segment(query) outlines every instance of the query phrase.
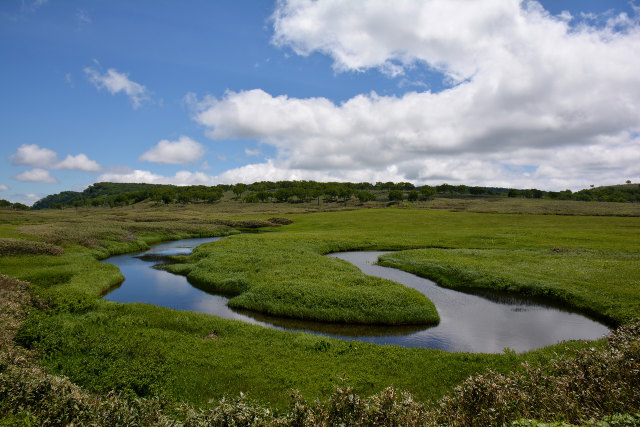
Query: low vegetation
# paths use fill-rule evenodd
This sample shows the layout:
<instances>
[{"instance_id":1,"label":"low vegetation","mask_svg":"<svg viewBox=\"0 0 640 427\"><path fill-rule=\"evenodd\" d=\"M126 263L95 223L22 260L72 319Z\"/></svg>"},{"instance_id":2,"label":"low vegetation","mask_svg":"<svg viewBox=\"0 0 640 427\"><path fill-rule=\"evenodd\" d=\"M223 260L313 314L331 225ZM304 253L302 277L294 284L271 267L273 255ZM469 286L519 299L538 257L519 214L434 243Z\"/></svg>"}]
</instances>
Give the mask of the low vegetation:
<instances>
[{"instance_id":1,"label":"low vegetation","mask_svg":"<svg viewBox=\"0 0 640 427\"><path fill-rule=\"evenodd\" d=\"M640 373L637 363L640 353L640 322L636 321L615 331L604 346L569 351L544 365L524 363L521 370L506 375L491 371L469 378L435 404L420 403L411 394L388 387L367 398L362 398L349 386L340 383L326 400L307 401L297 392L293 391L286 410L274 411L240 394L237 398L221 400L208 409L197 409L188 404L171 402L158 397L144 398L113 393L93 394L73 383L69 379L51 374L36 364L36 352L15 346L14 337L32 305L27 289L28 284L0 275L0 415L3 424L159 425L273 425L288 426L311 425L462 425L475 426L498 425L513 422L517 425L537 425L538 421L525 421L532 418L543 421L563 421L593 425L634 425L640 418L639 408L640 396Z\"/></svg>"},{"instance_id":2,"label":"low vegetation","mask_svg":"<svg viewBox=\"0 0 640 427\"><path fill-rule=\"evenodd\" d=\"M124 207L34 211L0 210L0 238L65 249L63 253L7 254L0 257L0 273L28 282L30 286L3 276L0 310L3 332L0 359L0 419L5 423L99 424L112 419L114 424L224 424L327 425L495 424L517 420L518 425L535 425L526 419L587 423L591 418L620 423L638 419L637 372L630 363L638 360L638 328L632 319L640 315L636 302L640 293L636 271L640 230L636 211L625 216L584 216L593 209L604 215L629 204L510 198L498 201L446 198L416 202L411 210L401 203L385 209L346 210L342 201L316 209L317 203L244 203L240 200L174 206L149 202ZM202 274L205 286L227 283L237 294L251 296L258 310L278 299L275 282L285 283L282 301L315 286L390 286L380 281L372 281L342 261L323 257L324 253L346 250L400 250L399 259L414 254L417 263L426 260L420 251L433 251L443 271L450 270L454 259L460 260L456 286L466 277L477 286L553 290L547 294L600 314L622 329L606 341L565 343L521 354L469 354L352 342L301 333L283 332L191 312L183 312L142 304L121 304L100 300L100 294L123 279L116 267L97 261L110 255L144 249L154 242L179 238L218 235L231 236L201 247L176 268L187 274ZM322 301L332 301L330 293L318 304L308 303L309 313L323 313ZM572 216L521 214L549 212L550 207L562 212L573 208ZM360 300L342 306L344 312L358 312ZM239 230L261 227L264 232L238 235ZM537 398L558 389L557 400ZM380 309L369 317L378 321L387 314ZM477 267L482 277L466 275ZM519 266L525 271L522 278L515 276ZM487 208L496 213L470 213ZM596 397L615 390L611 397Z\"/></svg>"},{"instance_id":3,"label":"low vegetation","mask_svg":"<svg viewBox=\"0 0 640 427\"><path fill-rule=\"evenodd\" d=\"M48 243L12 238L0 238L0 256L34 255L42 254L51 255L59 255L64 253L64 248Z\"/></svg>"},{"instance_id":4,"label":"low vegetation","mask_svg":"<svg viewBox=\"0 0 640 427\"><path fill-rule=\"evenodd\" d=\"M632 247L604 250L589 249L579 248L515 249L496 249L492 248L476 249L425 249L397 252L381 256L380 265L398 268L431 279L445 287L468 289L493 289L527 295L545 297L596 316L610 323L621 324L640 314L640 254Z\"/></svg>"},{"instance_id":5,"label":"low vegetation","mask_svg":"<svg viewBox=\"0 0 640 427\"><path fill-rule=\"evenodd\" d=\"M439 320L435 307L423 294L394 282L364 275L356 267L340 260L324 257L323 254L342 250L346 246L333 239L287 239L282 236L276 239L270 234L256 234L239 236L200 246L194 251L187 264L179 264L166 267L169 271L187 275L190 282L207 291L237 295L228 302L229 307L246 309L277 316L329 322L385 324L391 325L414 324L436 324Z\"/></svg>"}]
</instances>

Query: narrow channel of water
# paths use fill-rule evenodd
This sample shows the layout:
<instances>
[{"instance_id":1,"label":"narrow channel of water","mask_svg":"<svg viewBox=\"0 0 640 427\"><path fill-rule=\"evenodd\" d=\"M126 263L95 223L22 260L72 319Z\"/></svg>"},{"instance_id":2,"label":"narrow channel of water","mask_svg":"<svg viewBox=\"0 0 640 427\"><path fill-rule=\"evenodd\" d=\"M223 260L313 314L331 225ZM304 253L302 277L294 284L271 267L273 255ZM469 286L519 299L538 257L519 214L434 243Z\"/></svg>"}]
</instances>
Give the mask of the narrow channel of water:
<instances>
[{"instance_id":1,"label":"narrow channel of water","mask_svg":"<svg viewBox=\"0 0 640 427\"><path fill-rule=\"evenodd\" d=\"M104 261L118 266L125 277L123 284L105 295L105 299L118 302L142 302L175 309L200 312L283 330L304 331L338 338L384 344L394 344L409 347L433 348L452 351L497 353L509 348L519 352L542 347L566 340L579 339L598 339L609 332L607 327L580 314L531 300L487 292L482 296L460 292L440 287L431 281L396 269L374 265L379 256L387 252L347 252L328 255L354 264L366 274L392 280L422 292L435 304L441 319L436 327L412 326L374 326L330 324L281 318L248 311L231 309L226 305L227 297L207 293L189 284L185 277L152 268L158 257L189 253L198 245L214 241L220 238L188 239L155 245L147 252L112 257Z\"/></svg>"}]
</instances>

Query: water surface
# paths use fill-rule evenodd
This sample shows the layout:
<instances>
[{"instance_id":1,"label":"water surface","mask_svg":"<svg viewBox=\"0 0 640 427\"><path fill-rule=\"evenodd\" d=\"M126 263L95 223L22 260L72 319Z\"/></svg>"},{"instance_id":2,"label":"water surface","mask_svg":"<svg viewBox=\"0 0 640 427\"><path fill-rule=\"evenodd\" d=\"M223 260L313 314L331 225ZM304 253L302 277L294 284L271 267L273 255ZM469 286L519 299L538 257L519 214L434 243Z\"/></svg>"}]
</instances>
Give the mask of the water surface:
<instances>
[{"instance_id":1,"label":"water surface","mask_svg":"<svg viewBox=\"0 0 640 427\"><path fill-rule=\"evenodd\" d=\"M203 238L182 240L155 245L149 251L112 257L104 261L117 265L126 279L120 286L106 294L105 299L118 302L142 302L175 309L200 312L283 330L304 331L344 339L365 341L380 344L394 344L409 347L435 348L450 351L481 352L502 352L506 347L518 351L525 351L573 339L598 339L609 332L607 327L580 314L534 300L484 291L482 295L469 294L441 287L429 280L396 269L375 265L378 257L387 252L347 252L328 255L354 264L366 274L392 280L422 292L435 304L441 319L439 325L433 327L415 326L346 325L304 321L271 316L244 310L231 309L226 304L228 297L208 293L194 287L184 277L153 268L159 258L170 255L189 254L197 245L215 241L220 238Z\"/></svg>"}]
</instances>

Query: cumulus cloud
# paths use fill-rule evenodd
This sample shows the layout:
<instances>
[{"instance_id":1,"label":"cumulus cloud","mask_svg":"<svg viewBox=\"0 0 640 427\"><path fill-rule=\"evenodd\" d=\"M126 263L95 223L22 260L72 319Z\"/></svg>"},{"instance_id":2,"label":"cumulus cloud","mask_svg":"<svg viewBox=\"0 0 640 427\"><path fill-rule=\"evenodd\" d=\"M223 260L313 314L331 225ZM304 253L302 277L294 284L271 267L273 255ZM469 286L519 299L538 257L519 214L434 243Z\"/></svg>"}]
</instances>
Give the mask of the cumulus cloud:
<instances>
[{"instance_id":1,"label":"cumulus cloud","mask_svg":"<svg viewBox=\"0 0 640 427\"><path fill-rule=\"evenodd\" d=\"M87 67L83 70L91 82L99 89L105 88L112 94L116 94L122 92L128 96L134 109L139 108L144 101L150 100L150 96L146 87L129 79L128 74L124 73L120 73L116 70L112 68L107 70L107 72L103 74L93 67Z\"/></svg>"},{"instance_id":2,"label":"cumulus cloud","mask_svg":"<svg viewBox=\"0 0 640 427\"><path fill-rule=\"evenodd\" d=\"M7 185L1 184L0 185L0 191L5 191L9 190L9 187Z\"/></svg>"},{"instance_id":3,"label":"cumulus cloud","mask_svg":"<svg viewBox=\"0 0 640 427\"><path fill-rule=\"evenodd\" d=\"M21 173L14 176L14 179L21 181L33 182L44 183L58 183L57 179L51 176L48 170L38 168L33 169L25 171Z\"/></svg>"},{"instance_id":4,"label":"cumulus cloud","mask_svg":"<svg viewBox=\"0 0 640 427\"><path fill-rule=\"evenodd\" d=\"M35 167L49 167L58 161L56 152L46 148L42 148L35 144L23 144L18 148L16 153L12 157L12 164L17 165L23 165Z\"/></svg>"},{"instance_id":5,"label":"cumulus cloud","mask_svg":"<svg viewBox=\"0 0 640 427\"><path fill-rule=\"evenodd\" d=\"M103 168L95 161L90 159L84 154L79 154L75 156L68 155L65 159L58 163L52 166L55 169L61 169L82 171L91 172L98 172Z\"/></svg>"},{"instance_id":6,"label":"cumulus cloud","mask_svg":"<svg viewBox=\"0 0 640 427\"><path fill-rule=\"evenodd\" d=\"M140 156L139 160L161 163L176 164L184 164L194 162L200 160L205 153L205 149L203 145L186 136L180 136L178 141L160 140L158 144Z\"/></svg>"},{"instance_id":7,"label":"cumulus cloud","mask_svg":"<svg viewBox=\"0 0 640 427\"><path fill-rule=\"evenodd\" d=\"M39 168L59 169L83 171L88 172L98 172L103 168L95 161L90 159L84 154L79 154L75 156L69 155L63 160L59 161L57 153L54 151L46 148L40 147L36 144L24 144L17 148L16 153L11 156L13 165L24 165Z\"/></svg>"},{"instance_id":8,"label":"cumulus cloud","mask_svg":"<svg viewBox=\"0 0 640 427\"><path fill-rule=\"evenodd\" d=\"M600 184L640 175L639 157L640 105L640 25L637 19L617 19L606 25L571 24L571 15L552 16L535 1L480 0L472 2L457 0L401 0L389 9L387 1L347 2L332 0L280 2L273 17L275 45L284 46L303 56L316 51L331 56L337 72L357 72L375 68L391 76L401 75L410 67L424 67L441 72L448 86L440 92L410 92L400 96L381 96L372 91L337 104L323 97L301 98L274 96L259 89L226 93L221 97L188 98L195 121L207 128L207 136L215 140L253 138L277 148L277 158L271 163L261 163L261 169L300 171L304 176L352 176L355 170L372 178L384 172L417 182L443 180L486 185L497 184L565 188L569 185Z\"/></svg>"},{"instance_id":9,"label":"cumulus cloud","mask_svg":"<svg viewBox=\"0 0 640 427\"><path fill-rule=\"evenodd\" d=\"M162 184L185 185L215 185L219 183L216 177L201 172L179 171L173 176L166 176L155 174L149 171L141 170L133 170L125 172L111 172L100 175L96 182L142 183Z\"/></svg>"},{"instance_id":10,"label":"cumulus cloud","mask_svg":"<svg viewBox=\"0 0 640 427\"><path fill-rule=\"evenodd\" d=\"M11 194L7 195L6 199L14 203L22 203L26 205L30 206L37 201L41 199L44 195L39 195L32 193L17 193L15 194Z\"/></svg>"}]
</instances>

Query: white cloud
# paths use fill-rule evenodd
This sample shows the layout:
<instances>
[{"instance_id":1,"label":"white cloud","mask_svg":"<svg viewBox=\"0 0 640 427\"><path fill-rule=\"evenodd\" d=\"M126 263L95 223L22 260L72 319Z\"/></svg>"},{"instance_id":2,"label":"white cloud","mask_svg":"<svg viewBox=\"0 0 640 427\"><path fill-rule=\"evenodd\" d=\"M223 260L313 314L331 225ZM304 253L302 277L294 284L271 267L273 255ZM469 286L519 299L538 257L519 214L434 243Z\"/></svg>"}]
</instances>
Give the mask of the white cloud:
<instances>
[{"instance_id":1,"label":"white cloud","mask_svg":"<svg viewBox=\"0 0 640 427\"><path fill-rule=\"evenodd\" d=\"M53 166L54 169L62 169L82 171L91 172L97 172L102 169L100 165L95 161L90 159L84 154L79 154L75 156L69 155L62 161L58 163Z\"/></svg>"},{"instance_id":2,"label":"white cloud","mask_svg":"<svg viewBox=\"0 0 640 427\"><path fill-rule=\"evenodd\" d=\"M57 153L47 148L42 148L35 144L23 144L18 148L16 153L12 157L12 164L17 165L23 165L35 167L48 167L57 162Z\"/></svg>"},{"instance_id":3,"label":"white cloud","mask_svg":"<svg viewBox=\"0 0 640 427\"><path fill-rule=\"evenodd\" d=\"M43 195L39 195L31 193L19 193L7 195L6 199L14 203L22 203L26 205L30 206L37 201L43 197Z\"/></svg>"},{"instance_id":4,"label":"white cloud","mask_svg":"<svg viewBox=\"0 0 640 427\"><path fill-rule=\"evenodd\" d=\"M0 191L5 191L9 190L9 187L7 185L1 184L0 185Z\"/></svg>"},{"instance_id":5,"label":"white cloud","mask_svg":"<svg viewBox=\"0 0 640 427\"><path fill-rule=\"evenodd\" d=\"M175 164L184 164L197 161L205 154L205 149L203 145L186 136L180 136L178 141L160 140L158 144L140 156L139 160L162 163Z\"/></svg>"},{"instance_id":6,"label":"white cloud","mask_svg":"<svg viewBox=\"0 0 640 427\"><path fill-rule=\"evenodd\" d=\"M258 149L252 150L248 148L245 148L244 151L245 155L250 156L258 156L260 155L260 151Z\"/></svg>"},{"instance_id":7,"label":"white cloud","mask_svg":"<svg viewBox=\"0 0 640 427\"><path fill-rule=\"evenodd\" d=\"M63 160L59 162L57 153L49 149L40 147L35 144L23 144L18 148L16 153L11 156L13 165L23 165L40 168L61 169L82 171L89 172L97 172L101 170L101 166L95 161L90 159L84 154L79 154L75 156L69 155Z\"/></svg>"},{"instance_id":8,"label":"white cloud","mask_svg":"<svg viewBox=\"0 0 640 427\"><path fill-rule=\"evenodd\" d=\"M218 182L216 177L200 172L180 171L171 177L155 174L149 171L141 170L134 170L126 172L112 172L103 174L99 176L96 182L140 183L166 184L183 185L216 185Z\"/></svg>"},{"instance_id":9,"label":"white cloud","mask_svg":"<svg viewBox=\"0 0 640 427\"><path fill-rule=\"evenodd\" d=\"M106 73L102 74L93 67L87 67L83 70L91 82L99 89L105 88L112 94L116 94L122 92L128 96L132 104L134 109L139 108L144 101L150 100L149 94L146 87L129 79L127 73L120 73L114 69L108 69Z\"/></svg>"},{"instance_id":10,"label":"white cloud","mask_svg":"<svg viewBox=\"0 0 640 427\"><path fill-rule=\"evenodd\" d=\"M368 180L385 173L422 183L434 180L484 185L529 186L556 188L615 182L639 175L640 87L640 25L637 19L616 19L617 31L610 25L591 26L585 23L570 27L570 15L552 16L534 1L479 0L472 2L457 0L402 0L389 7L387 1L347 2L334 0L302 1L280 2L274 17L274 44L289 47L302 56L318 51L332 57L337 72L378 69L390 75L400 75L410 66L439 70L451 85L440 92L410 92L400 96L381 96L373 93L358 95L338 105L326 98L298 98L271 95L259 89L226 93L223 97L185 98L194 110L194 120L208 128L207 136L216 140L253 138L277 148L276 160L247 168L285 175L289 170L306 176L369 176Z\"/></svg>"},{"instance_id":11,"label":"white cloud","mask_svg":"<svg viewBox=\"0 0 640 427\"><path fill-rule=\"evenodd\" d=\"M44 169L36 168L34 169L25 171L21 173L14 176L14 179L21 181L33 182L46 183L58 183L57 179L51 176L49 172Z\"/></svg>"},{"instance_id":12,"label":"white cloud","mask_svg":"<svg viewBox=\"0 0 640 427\"><path fill-rule=\"evenodd\" d=\"M22 198L24 201L24 203L30 206L31 205L43 197L33 193L26 193L28 194L24 194Z\"/></svg>"}]
</instances>

